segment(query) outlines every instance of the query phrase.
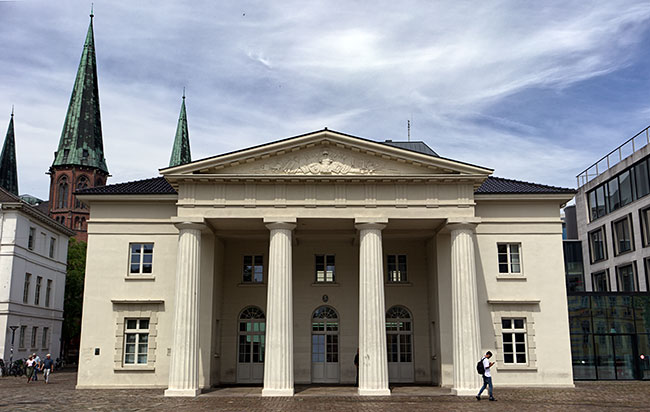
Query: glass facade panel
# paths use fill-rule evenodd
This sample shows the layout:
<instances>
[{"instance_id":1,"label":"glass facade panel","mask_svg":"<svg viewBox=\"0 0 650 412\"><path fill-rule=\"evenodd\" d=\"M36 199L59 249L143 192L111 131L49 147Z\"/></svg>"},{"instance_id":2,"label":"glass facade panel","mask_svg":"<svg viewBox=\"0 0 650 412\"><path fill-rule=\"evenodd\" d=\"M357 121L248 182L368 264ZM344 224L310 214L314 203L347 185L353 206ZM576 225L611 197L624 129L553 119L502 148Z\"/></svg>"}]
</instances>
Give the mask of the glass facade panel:
<instances>
[{"instance_id":1,"label":"glass facade panel","mask_svg":"<svg viewBox=\"0 0 650 412\"><path fill-rule=\"evenodd\" d=\"M607 335L594 335L596 357L595 360L596 368L598 379L616 379L616 374L614 352L611 336Z\"/></svg>"},{"instance_id":2,"label":"glass facade panel","mask_svg":"<svg viewBox=\"0 0 650 412\"><path fill-rule=\"evenodd\" d=\"M591 222L592 221L598 218L598 208L596 200L596 193L595 191L591 191L588 195L588 206L591 218Z\"/></svg>"},{"instance_id":3,"label":"glass facade panel","mask_svg":"<svg viewBox=\"0 0 650 412\"><path fill-rule=\"evenodd\" d=\"M616 178L610 180L607 184L607 193L608 191L607 201L608 211L611 212L619 208L620 206L620 200L618 183L618 179Z\"/></svg>"},{"instance_id":4,"label":"glass facade panel","mask_svg":"<svg viewBox=\"0 0 650 412\"><path fill-rule=\"evenodd\" d=\"M630 223L628 218L626 218L613 223L614 228L615 240L617 254L623 253L632 250L632 242L630 232Z\"/></svg>"},{"instance_id":5,"label":"glass facade panel","mask_svg":"<svg viewBox=\"0 0 650 412\"><path fill-rule=\"evenodd\" d=\"M594 352L593 335L587 334L573 334L573 331L571 334L572 360L574 379L579 380L588 380L597 378L594 360Z\"/></svg>"},{"instance_id":6,"label":"glass facade panel","mask_svg":"<svg viewBox=\"0 0 650 412\"><path fill-rule=\"evenodd\" d=\"M634 167L636 193L638 199L650 193L650 183L648 178L648 174L647 159L642 162L638 164Z\"/></svg>"},{"instance_id":7,"label":"glass facade panel","mask_svg":"<svg viewBox=\"0 0 650 412\"><path fill-rule=\"evenodd\" d=\"M606 205L605 186L603 185L601 186L595 190L596 194L597 204L598 213L598 217L600 217L604 216L607 212Z\"/></svg>"},{"instance_id":8,"label":"glass facade panel","mask_svg":"<svg viewBox=\"0 0 650 412\"><path fill-rule=\"evenodd\" d=\"M633 201L633 194L632 179L630 171L627 170L618 176L619 184L620 202L620 206L627 205Z\"/></svg>"}]
</instances>

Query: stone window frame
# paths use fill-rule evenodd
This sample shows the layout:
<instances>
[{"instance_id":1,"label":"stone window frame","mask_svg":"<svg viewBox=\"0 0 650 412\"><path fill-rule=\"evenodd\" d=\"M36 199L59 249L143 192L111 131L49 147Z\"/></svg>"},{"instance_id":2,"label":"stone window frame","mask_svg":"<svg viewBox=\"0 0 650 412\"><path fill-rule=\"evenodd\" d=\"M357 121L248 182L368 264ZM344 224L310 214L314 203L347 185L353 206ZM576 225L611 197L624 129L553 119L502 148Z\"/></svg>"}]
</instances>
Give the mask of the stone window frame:
<instances>
[{"instance_id":1,"label":"stone window frame","mask_svg":"<svg viewBox=\"0 0 650 412\"><path fill-rule=\"evenodd\" d=\"M155 278L154 265L155 267L155 246L156 242L142 240L144 241L130 241L128 244L128 250L126 278L129 279L151 279ZM151 272L144 272L143 269L145 264L144 259L144 245L151 245L152 251L151 256ZM140 250L138 254L140 258L138 264L139 272L131 272L133 251L132 248L133 245L140 245Z\"/></svg>"},{"instance_id":2,"label":"stone window frame","mask_svg":"<svg viewBox=\"0 0 650 412\"><path fill-rule=\"evenodd\" d=\"M391 284L404 284L409 283L408 268L408 253L386 253L386 283ZM396 272L400 274L400 280L392 280L389 262L389 257L395 257L395 264ZM399 270L399 257L404 255L405 263L404 261L405 270L403 276Z\"/></svg>"},{"instance_id":3,"label":"stone window frame","mask_svg":"<svg viewBox=\"0 0 650 412\"><path fill-rule=\"evenodd\" d=\"M614 255L617 256L628 253L633 252L635 249L634 235L631 215L628 215L616 220L611 223L613 243ZM626 226L628 232L630 249L622 251L620 251L620 246L618 236L617 228L620 223Z\"/></svg>"},{"instance_id":4,"label":"stone window frame","mask_svg":"<svg viewBox=\"0 0 650 412\"><path fill-rule=\"evenodd\" d=\"M242 255L242 265L241 284L248 285L258 285L266 283L266 276L265 269L264 265L265 257L263 253L246 253ZM252 269L251 274L251 280L247 282L244 278L246 264L245 264L247 256L251 258L251 265L250 265ZM255 281L255 271L256 267L261 267L262 273L262 281ZM260 265L255 264L257 257L260 257L262 261Z\"/></svg>"},{"instance_id":5,"label":"stone window frame","mask_svg":"<svg viewBox=\"0 0 650 412\"><path fill-rule=\"evenodd\" d=\"M495 342L496 360L499 371L537 370L536 338L534 317L532 311L516 310L509 310L496 310L492 312L492 317L495 336ZM528 364L507 364L504 362L503 349L503 339L502 318L511 319L516 318L525 319L526 345Z\"/></svg>"},{"instance_id":6,"label":"stone window frame","mask_svg":"<svg viewBox=\"0 0 650 412\"><path fill-rule=\"evenodd\" d=\"M155 371L158 328L158 313L163 310L160 306L162 301L141 302L127 301L113 301L115 322L115 328L114 361L114 372L131 371L144 371L151 372ZM123 361L124 359L124 351L125 325L126 319L135 319L149 318L149 331L147 360L147 364L141 365L136 364L132 365L125 365Z\"/></svg>"},{"instance_id":7,"label":"stone window frame","mask_svg":"<svg viewBox=\"0 0 650 412\"><path fill-rule=\"evenodd\" d=\"M640 290L639 279L636 265L636 261L626 263L622 264L615 267L616 279L616 291L622 292L621 269L631 267L634 285L634 290L630 291L623 291L627 293L632 292L639 292Z\"/></svg>"},{"instance_id":8,"label":"stone window frame","mask_svg":"<svg viewBox=\"0 0 650 412\"><path fill-rule=\"evenodd\" d=\"M511 241L506 242L497 242L497 277L515 277L524 278L523 250L523 245L521 241ZM519 267L519 272L513 272L512 269L512 260L511 260L513 253L511 250L511 245L515 245L519 248L517 253L519 261L518 263ZM506 246L507 268L507 272L502 272L500 267L502 263L499 262L499 257L502 253L499 252L499 246Z\"/></svg>"},{"instance_id":9,"label":"stone window frame","mask_svg":"<svg viewBox=\"0 0 650 412\"><path fill-rule=\"evenodd\" d=\"M337 284L336 263L336 253L315 253L314 256L314 284ZM333 258L334 262L334 269L332 273L332 280L327 280L327 266L328 268L327 262L329 257ZM318 260L319 256L323 258L323 280L318 280Z\"/></svg>"},{"instance_id":10,"label":"stone window frame","mask_svg":"<svg viewBox=\"0 0 650 412\"><path fill-rule=\"evenodd\" d=\"M587 237L589 248L590 259L590 263L594 263L607 260L608 258L607 248L606 231L605 226L603 225L589 232ZM603 257L599 259L595 259L595 248L596 250L594 243L593 236L600 231L602 246Z\"/></svg>"}]
</instances>

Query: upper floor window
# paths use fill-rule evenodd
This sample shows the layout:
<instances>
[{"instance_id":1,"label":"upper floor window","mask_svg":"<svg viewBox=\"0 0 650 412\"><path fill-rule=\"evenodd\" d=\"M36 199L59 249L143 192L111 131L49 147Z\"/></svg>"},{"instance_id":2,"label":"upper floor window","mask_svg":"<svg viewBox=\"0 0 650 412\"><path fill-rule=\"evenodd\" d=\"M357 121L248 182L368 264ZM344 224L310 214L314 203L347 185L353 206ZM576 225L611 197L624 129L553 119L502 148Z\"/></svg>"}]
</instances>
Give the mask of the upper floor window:
<instances>
[{"instance_id":1,"label":"upper floor window","mask_svg":"<svg viewBox=\"0 0 650 412\"><path fill-rule=\"evenodd\" d=\"M132 243L130 246L130 274L148 274L152 273L153 243Z\"/></svg>"},{"instance_id":2,"label":"upper floor window","mask_svg":"<svg viewBox=\"0 0 650 412\"><path fill-rule=\"evenodd\" d=\"M49 329L48 327L44 327L43 329L42 340L41 344L42 342L41 348L43 349L47 349L48 347L48 341Z\"/></svg>"},{"instance_id":3,"label":"upper floor window","mask_svg":"<svg viewBox=\"0 0 650 412\"><path fill-rule=\"evenodd\" d=\"M43 278L41 276L37 276L35 291L34 302L35 305L39 305L40 303L40 295L42 282Z\"/></svg>"},{"instance_id":4,"label":"upper floor window","mask_svg":"<svg viewBox=\"0 0 650 412\"><path fill-rule=\"evenodd\" d=\"M650 208L647 208L640 210L640 220L642 232L642 241L644 247L650 245Z\"/></svg>"},{"instance_id":5,"label":"upper floor window","mask_svg":"<svg viewBox=\"0 0 650 412\"><path fill-rule=\"evenodd\" d=\"M623 266L617 267L617 290L620 292L631 292L638 291L638 280L634 269L634 265L632 263Z\"/></svg>"},{"instance_id":6,"label":"upper floor window","mask_svg":"<svg viewBox=\"0 0 650 412\"><path fill-rule=\"evenodd\" d=\"M647 159L637 164L634 168L634 176L635 186L637 198L641 198L650 193L650 182L648 174L648 168Z\"/></svg>"},{"instance_id":7,"label":"upper floor window","mask_svg":"<svg viewBox=\"0 0 650 412\"><path fill-rule=\"evenodd\" d=\"M30 348L37 348L37 339L38 327L34 326L32 329L31 344Z\"/></svg>"},{"instance_id":8,"label":"upper floor window","mask_svg":"<svg viewBox=\"0 0 650 412\"><path fill-rule=\"evenodd\" d=\"M50 301L52 286L53 281L50 279L48 279L47 282L46 288L45 303L45 307L49 307L50 305Z\"/></svg>"},{"instance_id":9,"label":"upper floor window","mask_svg":"<svg viewBox=\"0 0 650 412\"><path fill-rule=\"evenodd\" d=\"M87 177L86 176L82 176L77 180L76 189L78 191L86 188L89 186L89 182ZM86 205L75 197L75 208L80 209L87 209Z\"/></svg>"},{"instance_id":10,"label":"upper floor window","mask_svg":"<svg viewBox=\"0 0 650 412\"><path fill-rule=\"evenodd\" d=\"M23 299L23 303L27 303L28 301L30 285L31 277L32 276L30 273L26 273L25 276L24 286Z\"/></svg>"},{"instance_id":11,"label":"upper floor window","mask_svg":"<svg viewBox=\"0 0 650 412\"><path fill-rule=\"evenodd\" d=\"M597 262L606 259L605 235L604 233L605 229L604 226L589 233L589 242L591 259L591 263Z\"/></svg>"},{"instance_id":12,"label":"upper floor window","mask_svg":"<svg viewBox=\"0 0 650 412\"><path fill-rule=\"evenodd\" d=\"M34 227L30 227L29 229L28 242L28 249L32 250L34 249L35 237L35 229Z\"/></svg>"},{"instance_id":13,"label":"upper floor window","mask_svg":"<svg viewBox=\"0 0 650 412\"><path fill-rule=\"evenodd\" d=\"M592 286L593 292L604 292L609 291L610 287L609 286L609 281L608 270L597 272L592 274Z\"/></svg>"},{"instance_id":14,"label":"upper floor window","mask_svg":"<svg viewBox=\"0 0 650 412\"><path fill-rule=\"evenodd\" d=\"M315 262L316 282L335 282L335 255L315 255Z\"/></svg>"},{"instance_id":15,"label":"upper floor window","mask_svg":"<svg viewBox=\"0 0 650 412\"><path fill-rule=\"evenodd\" d=\"M602 185L597 188L589 193L588 200L591 217L592 221L596 219L605 215L607 210L605 202L605 185Z\"/></svg>"},{"instance_id":16,"label":"upper floor window","mask_svg":"<svg viewBox=\"0 0 650 412\"><path fill-rule=\"evenodd\" d=\"M624 218L619 220L612 223L613 229L615 252L616 255L630 251L633 249L633 244L631 236L632 231L631 228L631 220L628 215Z\"/></svg>"},{"instance_id":17,"label":"upper floor window","mask_svg":"<svg viewBox=\"0 0 650 412\"><path fill-rule=\"evenodd\" d=\"M521 258L520 253L521 245L518 243L501 243L497 244L498 252L498 259L499 273L506 273L517 274L521 273Z\"/></svg>"},{"instance_id":18,"label":"upper floor window","mask_svg":"<svg viewBox=\"0 0 650 412\"><path fill-rule=\"evenodd\" d=\"M502 318L503 355L505 364L527 364L527 359L526 324L525 319L514 318Z\"/></svg>"},{"instance_id":19,"label":"upper floor window","mask_svg":"<svg viewBox=\"0 0 650 412\"><path fill-rule=\"evenodd\" d=\"M243 274L242 283L263 283L263 255L245 255L243 258Z\"/></svg>"},{"instance_id":20,"label":"upper floor window","mask_svg":"<svg viewBox=\"0 0 650 412\"><path fill-rule=\"evenodd\" d=\"M27 325L23 325L21 327L20 325L19 340L19 347L21 348L25 348L25 342Z\"/></svg>"},{"instance_id":21,"label":"upper floor window","mask_svg":"<svg viewBox=\"0 0 650 412\"><path fill-rule=\"evenodd\" d=\"M149 326L149 318L143 319L125 319L124 344L124 365L146 365L148 360Z\"/></svg>"},{"instance_id":22,"label":"upper floor window","mask_svg":"<svg viewBox=\"0 0 650 412\"><path fill-rule=\"evenodd\" d=\"M407 274L407 255L388 255L387 260L388 282L393 283L406 282L408 281Z\"/></svg>"},{"instance_id":23,"label":"upper floor window","mask_svg":"<svg viewBox=\"0 0 650 412\"><path fill-rule=\"evenodd\" d=\"M68 207L68 192L69 186L67 177L63 175L60 179L57 186L57 191L56 206L60 209L64 209Z\"/></svg>"},{"instance_id":24,"label":"upper floor window","mask_svg":"<svg viewBox=\"0 0 650 412\"><path fill-rule=\"evenodd\" d=\"M52 237L50 238L49 251L49 256L50 258L54 258L55 252L56 242L56 238Z\"/></svg>"}]
</instances>

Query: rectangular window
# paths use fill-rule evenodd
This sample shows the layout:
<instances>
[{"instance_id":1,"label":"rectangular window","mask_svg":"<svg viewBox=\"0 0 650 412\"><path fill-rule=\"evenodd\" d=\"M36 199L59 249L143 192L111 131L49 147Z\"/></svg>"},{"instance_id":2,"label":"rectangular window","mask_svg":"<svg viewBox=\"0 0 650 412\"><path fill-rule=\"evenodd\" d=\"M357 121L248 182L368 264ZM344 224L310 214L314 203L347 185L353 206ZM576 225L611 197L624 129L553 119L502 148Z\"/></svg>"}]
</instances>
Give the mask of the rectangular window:
<instances>
[{"instance_id":1,"label":"rectangular window","mask_svg":"<svg viewBox=\"0 0 650 412\"><path fill-rule=\"evenodd\" d=\"M49 252L49 256L50 258L54 258L55 253L56 239L53 237L50 238Z\"/></svg>"},{"instance_id":2,"label":"rectangular window","mask_svg":"<svg viewBox=\"0 0 650 412\"><path fill-rule=\"evenodd\" d=\"M617 268L617 290L620 292L633 292L638 291L638 280L634 268L634 264L626 264L628 265L621 266Z\"/></svg>"},{"instance_id":3,"label":"rectangular window","mask_svg":"<svg viewBox=\"0 0 650 412\"><path fill-rule=\"evenodd\" d=\"M130 246L130 274L152 274L153 247L154 247L153 243L132 243Z\"/></svg>"},{"instance_id":4,"label":"rectangular window","mask_svg":"<svg viewBox=\"0 0 650 412\"><path fill-rule=\"evenodd\" d=\"M502 318L503 355L505 364L527 364L526 331L525 319L513 318Z\"/></svg>"},{"instance_id":5,"label":"rectangular window","mask_svg":"<svg viewBox=\"0 0 650 412\"><path fill-rule=\"evenodd\" d=\"M604 226L593 231L589 233L589 238L591 257L591 263L597 262L606 259L605 234L604 235L605 230Z\"/></svg>"},{"instance_id":6,"label":"rectangular window","mask_svg":"<svg viewBox=\"0 0 650 412\"><path fill-rule=\"evenodd\" d=\"M32 250L34 249L34 245L35 229L34 227L30 227L29 230L28 245L28 249Z\"/></svg>"},{"instance_id":7,"label":"rectangular window","mask_svg":"<svg viewBox=\"0 0 650 412\"><path fill-rule=\"evenodd\" d=\"M24 288L23 299L23 303L28 303L29 292L30 286L31 277L32 275L30 273L26 273L25 276Z\"/></svg>"},{"instance_id":8,"label":"rectangular window","mask_svg":"<svg viewBox=\"0 0 650 412\"><path fill-rule=\"evenodd\" d=\"M40 293L41 289L42 281L43 278L41 276L37 276L37 280L35 290L34 304L37 305L39 305L40 301Z\"/></svg>"},{"instance_id":9,"label":"rectangular window","mask_svg":"<svg viewBox=\"0 0 650 412\"><path fill-rule=\"evenodd\" d=\"M52 286L52 280L48 279L47 282L45 300L45 307L50 307L50 301Z\"/></svg>"},{"instance_id":10,"label":"rectangular window","mask_svg":"<svg viewBox=\"0 0 650 412\"><path fill-rule=\"evenodd\" d=\"M48 327L44 327L43 329L42 340L42 346L41 344L42 349L47 349L48 347L48 335L49 329Z\"/></svg>"},{"instance_id":11,"label":"rectangular window","mask_svg":"<svg viewBox=\"0 0 650 412\"><path fill-rule=\"evenodd\" d=\"M606 215L607 211L606 202L606 189L605 185L602 185L595 190L596 195L597 207L597 217L601 217Z\"/></svg>"},{"instance_id":12,"label":"rectangular window","mask_svg":"<svg viewBox=\"0 0 650 412\"><path fill-rule=\"evenodd\" d=\"M630 203L634 200L633 195L632 176L630 170L626 170L625 172L621 173L618 177L619 182L620 204L621 207Z\"/></svg>"},{"instance_id":13,"label":"rectangular window","mask_svg":"<svg viewBox=\"0 0 650 412\"><path fill-rule=\"evenodd\" d=\"M505 243L503 244L497 244L498 252L498 257L499 273L521 274L521 268L520 243Z\"/></svg>"},{"instance_id":14,"label":"rectangular window","mask_svg":"<svg viewBox=\"0 0 650 412\"><path fill-rule=\"evenodd\" d=\"M25 344L26 332L27 326L22 326L20 327L19 340L19 347L21 348L25 348Z\"/></svg>"},{"instance_id":15,"label":"rectangular window","mask_svg":"<svg viewBox=\"0 0 650 412\"><path fill-rule=\"evenodd\" d=\"M637 198L641 198L650 193L650 183L648 175L648 168L647 159L642 162L638 163L634 168L634 172L636 192Z\"/></svg>"},{"instance_id":16,"label":"rectangular window","mask_svg":"<svg viewBox=\"0 0 650 412\"><path fill-rule=\"evenodd\" d=\"M590 220L593 221L597 219L598 217L598 211L596 197L596 192L597 191L593 190L588 193L587 198L589 212L590 216Z\"/></svg>"},{"instance_id":17,"label":"rectangular window","mask_svg":"<svg viewBox=\"0 0 650 412\"><path fill-rule=\"evenodd\" d=\"M32 329L31 343L31 347L29 348L37 348L37 339L38 327L34 326Z\"/></svg>"},{"instance_id":18,"label":"rectangular window","mask_svg":"<svg viewBox=\"0 0 650 412\"><path fill-rule=\"evenodd\" d=\"M640 210L640 219L642 231L642 239L644 247L650 245L650 208Z\"/></svg>"},{"instance_id":19,"label":"rectangular window","mask_svg":"<svg viewBox=\"0 0 650 412\"><path fill-rule=\"evenodd\" d=\"M620 196L619 191L618 180L616 177L607 182L607 187L608 197L607 195L608 203L608 211L611 212L619 208L620 206Z\"/></svg>"},{"instance_id":20,"label":"rectangular window","mask_svg":"<svg viewBox=\"0 0 650 412\"><path fill-rule=\"evenodd\" d=\"M615 254L617 255L633 250L633 244L631 236L632 231L631 224L631 220L628 216L624 218L619 220L612 223L613 229L614 240L615 250Z\"/></svg>"},{"instance_id":21,"label":"rectangular window","mask_svg":"<svg viewBox=\"0 0 650 412\"><path fill-rule=\"evenodd\" d=\"M406 282L408 281L407 274L407 255L388 255L387 260L388 282L393 283Z\"/></svg>"},{"instance_id":22,"label":"rectangular window","mask_svg":"<svg viewBox=\"0 0 650 412\"><path fill-rule=\"evenodd\" d=\"M263 283L263 275L264 271L263 266L263 255L245 255L243 258L243 277L242 279L243 283Z\"/></svg>"},{"instance_id":23,"label":"rectangular window","mask_svg":"<svg viewBox=\"0 0 650 412\"><path fill-rule=\"evenodd\" d=\"M593 292L605 292L609 291L609 279L607 271L601 271L592 274L592 286Z\"/></svg>"},{"instance_id":24,"label":"rectangular window","mask_svg":"<svg viewBox=\"0 0 650 412\"><path fill-rule=\"evenodd\" d=\"M124 348L124 365L146 365L148 358L149 328L149 318L144 319L125 319Z\"/></svg>"},{"instance_id":25,"label":"rectangular window","mask_svg":"<svg viewBox=\"0 0 650 412\"><path fill-rule=\"evenodd\" d=\"M335 282L335 255L315 255L315 262L316 282Z\"/></svg>"}]
</instances>

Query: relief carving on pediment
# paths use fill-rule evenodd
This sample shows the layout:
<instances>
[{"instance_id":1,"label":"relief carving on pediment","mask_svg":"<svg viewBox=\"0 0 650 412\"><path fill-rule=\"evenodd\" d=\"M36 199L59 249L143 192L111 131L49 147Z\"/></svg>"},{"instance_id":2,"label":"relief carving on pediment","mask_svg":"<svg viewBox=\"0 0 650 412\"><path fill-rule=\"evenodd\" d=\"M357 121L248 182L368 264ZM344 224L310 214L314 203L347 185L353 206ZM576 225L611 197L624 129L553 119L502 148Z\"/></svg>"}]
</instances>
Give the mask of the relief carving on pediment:
<instances>
[{"instance_id":1,"label":"relief carving on pediment","mask_svg":"<svg viewBox=\"0 0 650 412\"><path fill-rule=\"evenodd\" d=\"M360 159L335 150L326 149L317 151L307 154L298 155L294 156L274 162L266 163L257 167L255 171L260 173L273 174L306 175L343 175L352 174L371 175L379 173L395 172L395 170L388 168L381 168L379 163L369 159Z\"/></svg>"}]
</instances>

